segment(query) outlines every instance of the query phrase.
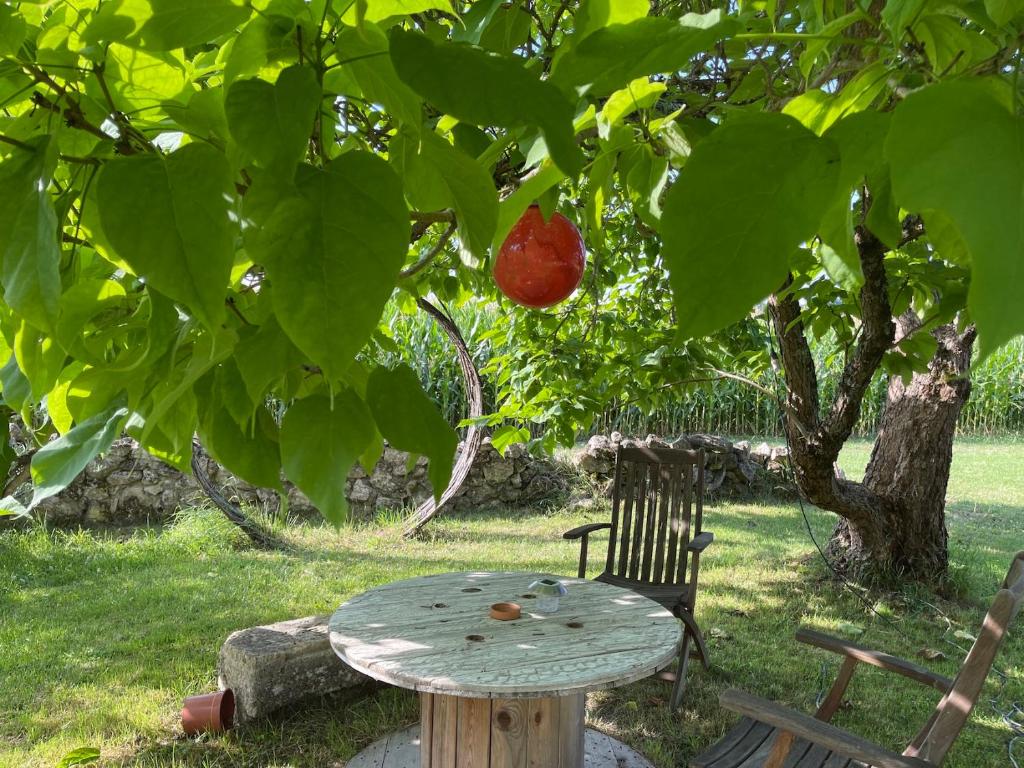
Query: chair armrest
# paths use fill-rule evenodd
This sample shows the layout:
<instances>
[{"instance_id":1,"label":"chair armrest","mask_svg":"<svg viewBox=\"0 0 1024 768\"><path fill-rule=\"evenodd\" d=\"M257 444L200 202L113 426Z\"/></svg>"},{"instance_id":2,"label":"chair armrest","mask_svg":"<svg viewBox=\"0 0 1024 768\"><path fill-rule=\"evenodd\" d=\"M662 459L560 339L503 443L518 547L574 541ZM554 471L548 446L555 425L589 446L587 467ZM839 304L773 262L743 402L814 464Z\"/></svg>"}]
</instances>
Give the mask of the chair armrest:
<instances>
[{"instance_id":1,"label":"chair armrest","mask_svg":"<svg viewBox=\"0 0 1024 768\"><path fill-rule=\"evenodd\" d=\"M719 696L721 706L814 743L848 758L855 759L877 768L934 768L933 764L919 758L903 756L866 740L859 736L812 717L737 689L728 689Z\"/></svg>"},{"instance_id":2,"label":"chair armrest","mask_svg":"<svg viewBox=\"0 0 1024 768\"><path fill-rule=\"evenodd\" d=\"M867 647L805 628L800 628L795 635L798 641L853 658L860 662L878 667L901 675L934 688L943 693L947 693L953 681L949 678L898 657L874 650Z\"/></svg>"},{"instance_id":3,"label":"chair armrest","mask_svg":"<svg viewBox=\"0 0 1024 768\"><path fill-rule=\"evenodd\" d=\"M580 526L565 532L562 537L565 539L577 539L599 530L612 528L610 523L592 523Z\"/></svg>"},{"instance_id":4,"label":"chair armrest","mask_svg":"<svg viewBox=\"0 0 1024 768\"><path fill-rule=\"evenodd\" d=\"M697 535L688 544L686 549L690 552L702 553L708 545L714 541L714 533L705 531Z\"/></svg>"}]
</instances>

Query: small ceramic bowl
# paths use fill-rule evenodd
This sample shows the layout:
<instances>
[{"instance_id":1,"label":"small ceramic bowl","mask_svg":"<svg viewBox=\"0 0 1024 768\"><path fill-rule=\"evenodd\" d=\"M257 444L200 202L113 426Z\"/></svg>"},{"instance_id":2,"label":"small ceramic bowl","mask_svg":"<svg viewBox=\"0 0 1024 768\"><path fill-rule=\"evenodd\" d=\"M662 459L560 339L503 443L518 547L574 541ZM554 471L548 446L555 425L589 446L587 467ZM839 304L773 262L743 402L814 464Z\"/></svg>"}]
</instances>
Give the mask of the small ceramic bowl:
<instances>
[{"instance_id":1,"label":"small ceramic bowl","mask_svg":"<svg viewBox=\"0 0 1024 768\"><path fill-rule=\"evenodd\" d=\"M511 602L500 602L490 605L489 614L492 618L503 621L519 619L521 616L521 609L518 604Z\"/></svg>"}]
</instances>

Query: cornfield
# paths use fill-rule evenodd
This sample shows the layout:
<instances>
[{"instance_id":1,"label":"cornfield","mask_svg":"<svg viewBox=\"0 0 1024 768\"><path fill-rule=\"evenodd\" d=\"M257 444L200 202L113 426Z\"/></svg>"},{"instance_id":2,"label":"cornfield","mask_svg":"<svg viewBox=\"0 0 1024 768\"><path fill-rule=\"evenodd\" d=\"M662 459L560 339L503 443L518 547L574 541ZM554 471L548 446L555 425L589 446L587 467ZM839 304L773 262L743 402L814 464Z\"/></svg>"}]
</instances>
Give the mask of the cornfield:
<instances>
[{"instance_id":1,"label":"cornfield","mask_svg":"<svg viewBox=\"0 0 1024 768\"><path fill-rule=\"evenodd\" d=\"M697 432L736 435L782 436L778 399L747 384L727 379L684 389L677 403L648 412L633 406L611 406L595 418L592 432L607 433L615 430L636 436L649 433L668 435ZM1017 338L972 369L973 392L960 417L958 432L965 436L997 436L1024 433L1024 339ZM406 315L394 310L386 318L394 344L389 346L391 362L405 361L417 371L425 389L452 424L457 423L466 415L463 387L449 342L440 329L421 313ZM469 304L453 310L454 318L467 341L480 368L493 351L487 343L473 342L492 323L494 310ZM874 435L886 401L886 378L878 374L864 399L860 419L855 429L855 436ZM841 362L828 365L825 361L839 357L818 349L818 373L823 402L829 402L840 377ZM770 371L751 377L765 388L782 396L782 380ZM495 410L495 387L484 378L485 413Z\"/></svg>"}]
</instances>

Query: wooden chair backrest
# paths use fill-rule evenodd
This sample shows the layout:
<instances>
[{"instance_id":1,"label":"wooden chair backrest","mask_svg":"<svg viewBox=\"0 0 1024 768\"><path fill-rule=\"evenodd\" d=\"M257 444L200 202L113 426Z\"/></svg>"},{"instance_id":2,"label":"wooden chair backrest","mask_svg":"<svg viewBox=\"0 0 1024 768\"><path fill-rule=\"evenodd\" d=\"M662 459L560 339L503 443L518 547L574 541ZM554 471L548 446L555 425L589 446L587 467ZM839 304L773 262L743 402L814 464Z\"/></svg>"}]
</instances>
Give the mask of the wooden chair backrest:
<instances>
[{"instance_id":1,"label":"wooden chair backrest","mask_svg":"<svg viewBox=\"0 0 1024 768\"><path fill-rule=\"evenodd\" d=\"M905 753L940 765L965 724L980 695L982 688L1009 627L1024 603L1024 550L1015 556L1000 590L995 597L985 618L980 632L963 663L949 690L940 701L928 722Z\"/></svg>"},{"instance_id":2,"label":"wooden chair backrest","mask_svg":"<svg viewBox=\"0 0 1024 768\"><path fill-rule=\"evenodd\" d=\"M623 578L650 584L682 584L687 582L687 543L701 531L704 487L704 451L700 450L619 446L617 451L613 490L612 520L605 572Z\"/></svg>"}]
</instances>

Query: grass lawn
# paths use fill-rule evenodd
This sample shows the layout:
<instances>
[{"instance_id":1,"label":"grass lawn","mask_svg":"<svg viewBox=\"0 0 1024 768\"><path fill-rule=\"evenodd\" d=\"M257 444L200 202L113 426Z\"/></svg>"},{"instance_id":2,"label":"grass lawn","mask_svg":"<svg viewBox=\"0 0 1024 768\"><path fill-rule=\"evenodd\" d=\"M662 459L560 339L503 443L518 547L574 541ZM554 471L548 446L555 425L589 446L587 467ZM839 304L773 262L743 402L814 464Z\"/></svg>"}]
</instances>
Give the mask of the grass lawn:
<instances>
[{"instance_id":1,"label":"grass lawn","mask_svg":"<svg viewBox=\"0 0 1024 768\"><path fill-rule=\"evenodd\" d=\"M216 738L183 739L177 719L183 697L214 689L217 652L226 635L238 628L323 612L373 585L425 573L473 569L575 572L576 546L559 538L562 531L584 522L603 519L606 512L555 509L447 516L432 524L423 540L403 543L393 526L369 525L340 531L307 525L289 528L290 552L266 553L246 549L216 515L189 514L167 529L126 533L0 533L0 768L52 767L65 752L85 744L102 748L104 766L340 767L369 742L419 716L414 694L389 687L370 687L326 699ZM684 709L671 716L663 705L668 685L652 680L589 696L587 721L646 753L659 768L677 767L720 735L735 718L717 706L717 694L727 686L739 686L808 711L838 664L833 656L796 644L791 637L799 623L849 637L915 660L945 674L953 674L965 647L1014 552L1024 547L1024 444L964 441L957 445L949 496L951 557L962 596L954 603L916 592L864 596L885 620L867 610L860 599L825 578L796 505L776 503L725 504L708 507L706 527L718 536L702 563L698 616L709 636L714 665L710 673L696 665ZM938 694L909 681L862 667L835 722L900 749L924 721ZM991 705L1024 700L1024 624L1020 624L996 663L1008 676L1004 687L994 673L971 722L948 758L951 768L1010 765L1006 755L1009 734ZM870 446L857 442L843 456L848 476L859 476ZM833 517L809 508L810 525L821 542L826 539ZM926 647L943 652L947 658L928 662L917 655Z\"/></svg>"}]
</instances>

